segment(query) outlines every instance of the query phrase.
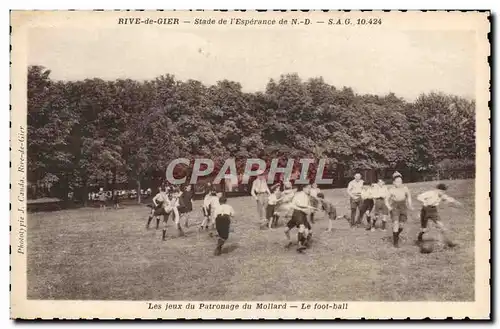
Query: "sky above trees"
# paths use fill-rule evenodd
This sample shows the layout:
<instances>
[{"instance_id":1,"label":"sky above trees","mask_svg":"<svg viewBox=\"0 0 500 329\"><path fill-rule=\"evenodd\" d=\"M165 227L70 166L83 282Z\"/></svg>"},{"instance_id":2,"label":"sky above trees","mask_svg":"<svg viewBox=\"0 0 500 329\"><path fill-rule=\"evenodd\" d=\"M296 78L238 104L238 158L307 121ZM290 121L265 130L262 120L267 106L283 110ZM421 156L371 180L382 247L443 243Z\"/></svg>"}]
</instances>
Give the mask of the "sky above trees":
<instances>
[{"instance_id":1,"label":"sky above trees","mask_svg":"<svg viewBox=\"0 0 500 329\"><path fill-rule=\"evenodd\" d=\"M79 80L87 78L150 80L162 74L172 74L179 80L193 79L209 85L224 79L240 82L244 92L264 91L269 78L278 79L283 73L297 73L304 79L322 76L325 82L338 87L349 86L357 93L383 95L392 92L412 102L422 93L437 91L473 99L475 91L475 34L469 31L414 31L338 30L334 28L318 30L298 29L276 29L264 31L258 28L230 29L184 29L180 28L150 29L145 25L144 29L73 29L39 28L30 30L28 64L41 65L51 69L51 78L55 80Z\"/></svg>"}]
</instances>

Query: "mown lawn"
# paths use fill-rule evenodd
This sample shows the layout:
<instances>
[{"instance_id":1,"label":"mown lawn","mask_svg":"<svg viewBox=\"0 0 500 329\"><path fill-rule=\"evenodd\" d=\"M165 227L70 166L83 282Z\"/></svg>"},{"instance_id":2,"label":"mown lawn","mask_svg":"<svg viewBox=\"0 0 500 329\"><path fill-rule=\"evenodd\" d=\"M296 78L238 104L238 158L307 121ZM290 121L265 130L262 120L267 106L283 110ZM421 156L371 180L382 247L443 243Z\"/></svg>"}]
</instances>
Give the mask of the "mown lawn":
<instances>
[{"instance_id":1,"label":"mown lawn","mask_svg":"<svg viewBox=\"0 0 500 329\"><path fill-rule=\"evenodd\" d=\"M225 253L218 257L212 256L216 241L205 233L198 233L196 224L201 222L201 201L196 201L190 227L185 237L178 238L174 227L170 224L168 241L161 242L161 230L145 229L148 207L132 206L118 210L83 209L30 214L28 224L28 299L102 300L288 300L407 301L474 301L474 180L449 181L449 194L465 204L463 209L447 205L441 205L440 213L451 234L460 245L452 251L439 244L432 254L420 254L414 242L419 229L417 193L432 186L436 182L408 184L414 197L415 209L402 236L401 249L392 248L390 225L387 231L366 232L363 228L352 230L344 220L335 221L334 233L326 233L327 221L322 213L314 226L314 243L304 254L298 254L295 249L285 250L285 239L282 227L272 230L260 230L256 218L255 202L249 197L231 198L229 202L237 212L231 235L225 247ZM325 191L326 197L337 202L339 215L349 214L345 189ZM438 237L437 231L433 229L430 235Z\"/></svg>"}]
</instances>

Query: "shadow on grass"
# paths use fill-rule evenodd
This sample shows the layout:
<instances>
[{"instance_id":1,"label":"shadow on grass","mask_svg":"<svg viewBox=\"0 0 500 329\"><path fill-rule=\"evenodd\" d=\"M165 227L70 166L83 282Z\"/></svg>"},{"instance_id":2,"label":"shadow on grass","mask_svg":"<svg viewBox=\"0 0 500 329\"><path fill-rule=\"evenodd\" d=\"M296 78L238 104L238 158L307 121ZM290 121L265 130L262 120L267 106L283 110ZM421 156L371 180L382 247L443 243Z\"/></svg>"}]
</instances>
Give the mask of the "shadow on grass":
<instances>
[{"instance_id":1,"label":"shadow on grass","mask_svg":"<svg viewBox=\"0 0 500 329\"><path fill-rule=\"evenodd\" d=\"M232 252L241 246L237 243L233 243L222 249L222 254L227 254Z\"/></svg>"}]
</instances>

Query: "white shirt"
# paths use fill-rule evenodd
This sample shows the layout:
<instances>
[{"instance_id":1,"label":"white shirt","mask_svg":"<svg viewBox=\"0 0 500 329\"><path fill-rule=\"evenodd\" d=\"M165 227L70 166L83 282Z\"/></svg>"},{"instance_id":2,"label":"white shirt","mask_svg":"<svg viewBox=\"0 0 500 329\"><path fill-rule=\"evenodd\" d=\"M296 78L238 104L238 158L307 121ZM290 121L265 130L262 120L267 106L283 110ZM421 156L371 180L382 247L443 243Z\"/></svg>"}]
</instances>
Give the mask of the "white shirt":
<instances>
[{"instance_id":1,"label":"white shirt","mask_svg":"<svg viewBox=\"0 0 500 329\"><path fill-rule=\"evenodd\" d=\"M433 206L435 207L439 205L441 201L453 202L457 201L443 193L441 193L436 190L431 190L418 195L417 199L424 204L422 205L425 206Z\"/></svg>"},{"instance_id":2,"label":"white shirt","mask_svg":"<svg viewBox=\"0 0 500 329\"><path fill-rule=\"evenodd\" d=\"M355 181L357 180L353 180L349 182L347 189L348 194L352 197L357 199L360 195L361 194L364 183L364 181L363 180Z\"/></svg>"},{"instance_id":3,"label":"white shirt","mask_svg":"<svg viewBox=\"0 0 500 329\"><path fill-rule=\"evenodd\" d=\"M230 205L226 204L223 204L218 206L216 211L216 215L225 215L234 216L234 210Z\"/></svg>"},{"instance_id":4,"label":"white shirt","mask_svg":"<svg viewBox=\"0 0 500 329\"><path fill-rule=\"evenodd\" d=\"M178 199L174 198L170 199L167 198L163 205L164 208L166 212L169 212L175 208L177 208L179 204L178 203Z\"/></svg>"},{"instance_id":5,"label":"white shirt","mask_svg":"<svg viewBox=\"0 0 500 329\"><path fill-rule=\"evenodd\" d=\"M389 197L391 201L395 201L399 202L404 201L408 198L412 197L411 196L409 189L405 186L403 185L399 187L392 187L388 192L388 197Z\"/></svg>"},{"instance_id":6,"label":"white shirt","mask_svg":"<svg viewBox=\"0 0 500 329\"><path fill-rule=\"evenodd\" d=\"M153 201L157 206L157 203L164 202L166 202L168 198L164 192L159 192L161 193L156 194L154 198L153 197Z\"/></svg>"},{"instance_id":7,"label":"white shirt","mask_svg":"<svg viewBox=\"0 0 500 329\"><path fill-rule=\"evenodd\" d=\"M268 200L268 204L271 205L276 205L277 203L277 194L275 193L273 193L269 195Z\"/></svg>"},{"instance_id":8,"label":"white shirt","mask_svg":"<svg viewBox=\"0 0 500 329\"><path fill-rule=\"evenodd\" d=\"M290 189L285 189L282 193L280 202L282 203L286 203L290 202L293 198L295 191L296 190Z\"/></svg>"},{"instance_id":9,"label":"white shirt","mask_svg":"<svg viewBox=\"0 0 500 329\"><path fill-rule=\"evenodd\" d=\"M388 188L386 187L388 186L375 184L372 188L372 194L373 198L386 198L388 194Z\"/></svg>"},{"instance_id":10,"label":"white shirt","mask_svg":"<svg viewBox=\"0 0 500 329\"><path fill-rule=\"evenodd\" d=\"M252 196L254 196L254 198L257 193L266 193L270 194L270 192L269 188L265 179L262 179L258 178L253 182L251 192Z\"/></svg>"},{"instance_id":11,"label":"white shirt","mask_svg":"<svg viewBox=\"0 0 500 329\"><path fill-rule=\"evenodd\" d=\"M365 200L368 199L372 199L373 197L371 187L366 187L368 188L363 188L361 192L361 198Z\"/></svg>"},{"instance_id":12,"label":"white shirt","mask_svg":"<svg viewBox=\"0 0 500 329\"><path fill-rule=\"evenodd\" d=\"M219 197L215 196L211 196L213 197L210 200L210 207L212 211L215 211L220 205L219 201Z\"/></svg>"},{"instance_id":13,"label":"white shirt","mask_svg":"<svg viewBox=\"0 0 500 329\"><path fill-rule=\"evenodd\" d=\"M319 188L315 188L311 187L310 190L309 195L310 193L310 196L314 197L318 197L316 196L321 192Z\"/></svg>"},{"instance_id":14,"label":"white shirt","mask_svg":"<svg viewBox=\"0 0 500 329\"><path fill-rule=\"evenodd\" d=\"M292 200L292 204L296 206L301 208L305 208L309 207L310 199L308 195L303 191L302 191L295 193Z\"/></svg>"},{"instance_id":15,"label":"white shirt","mask_svg":"<svg viewBox=\"0 0 500 329\"><path fill-rule=\"evenodd\" d=\"M210 204L210 202L213 196L211 194L207 194L204 198L203 202L203 206L204 208L208 208Z\"/></svg>"}]
</instances>

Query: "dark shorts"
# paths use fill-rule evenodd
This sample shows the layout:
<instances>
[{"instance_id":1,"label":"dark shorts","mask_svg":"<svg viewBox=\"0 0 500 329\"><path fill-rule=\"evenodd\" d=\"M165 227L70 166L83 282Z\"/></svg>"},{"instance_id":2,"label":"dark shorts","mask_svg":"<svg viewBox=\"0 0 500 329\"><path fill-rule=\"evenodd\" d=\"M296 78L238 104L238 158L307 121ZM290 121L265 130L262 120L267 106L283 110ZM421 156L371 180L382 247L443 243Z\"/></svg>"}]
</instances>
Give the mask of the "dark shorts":
<instances>
[{"instance_id":1,"label":"dark shorts","mask_svg":"<svg viewBox=\"0 0 500 329\"><path fill-rule=\"evenodd\" d=\"M387 206L386 208L385 200L382 198L376 198L374 201L374 215L387 215L388 213Z\"/></svg>"},{"instance_id":2,"label":"dark shorts","mask_svg":"<svg viewBox=\"0 0 500 329\"><path fill-rule=\"evenodd\" d=\"M227 240L229 235L230 223L230 216L228 215L218 215L215 220L215 224L217 232L219 237L225 240Z\"/></svg>"},{"instance_id":3,"label":"dark shorts","mask_svg":"<svg viewBox=\"0 0 500 329\"><path fill-rule=\"evenodd\" d=\"M336 209L332 209L327 215L328 215L329 219L334 220L338 219L337 218L337 213Z\"/></svg>"},{"instance_id":4,"label":"dark shorts","mask_svg":"<svg viewBox=\"0 0 500 329\"><path fill-rule=\"evenodd\" d=\"M310 205L313 207L317 208L319 205L318 199L314 197L310 197Z\"/></svg>"},{"instance_id":5,"label":"dark shorts","mask_svg":"<svg viewBox=\"0 0 500 329\"><path fill-rule=\"evenodd\" d=\"M161 204L157 206L156 207L153 203L151 207L152 208L152 212L153 216L165 216L169 214L167 213L166 213L164 208L162 204Z\"/></svg>"},{"instance_id":6,"label":"dark shorts","mask_svg":"<svg viewBox=\"0 0 500 329\"><path fill-rule=\"evenodd\" d=\"M399 222L406 222L407 220L407 208L406 201L402 201L400 202L393 202L392 207L391 213L391 217L392 221L399 220Z\"/></svg>"},{"instance_id":7,"label":"dark shorts","mask_svg":"<svg viewBox=\"0 0 500 329\"><path fill-rule=\"evenodd\" d=\"M210 211L210 206L206 208L204 207L202 207L202 211L204 216L207 217L209 217L211 212Z\"/></svg>"},{"instance_id":8,"label":"dark shorts","mask_svg":"<svg viewBox=\"0 0 500 329\"><path fill-rule=\"evenodd\" d=\"M269 219L273 217L276 206L277 205L267 205L266 212L266 218Z\"/></svg>"},{"instance_id":9,"label":"dark shorts","mask_svg":"<svg viewBox=\"0 0 500 329\"><path fill-rule=\"evenodd\" d=\"M374 200L372 199L364 199L362 202L360 210L360 213L363 214L367 211L371 211L373 209L374 205Z\"/></svg>"},{"instance_id":10,"label":"dark shorts","mask_svg":"<svg viewBox=\"0 0 500 329\"><path fill-rule=\"evenodd\" d=\"M427 207L422 207L420 214L421 224L421 228L427 228L428 222L430 220L431 220L435 223L436 223L440 220L437 208L435 207L429 206L425 206Z\"/></svg>"},{"instance_id":11,"label":"dark shorts","mask_svg":"<svg viewBox=\"0 0 500 329\"><path fill-rule=\"evenodd\" d=\"M192 206L191 208L184 206L179 206L178 208L179 214L184 214L188 213L192 211Z\"/></svg>"},{"instance_id":12,"label":"dark shorts","mask_svg":"<svg viewBox=\"0 0 500 329\"><path fill-rule=\"evenodd\" d=\"M293 211L292 218L288 221L287 226L290 229L297 227L297 229L300 225L304 225L307 229L312 229L311 225L307 219L307 215L305 212L298 210L294 209Z\"/></svg>"},{"instance_id":13,"label":"dark shorts","mask_svg":"<svg viewBox=\"0 0 500 329\"><path fill-rule=\"evenodd\" d=\"M360 198L356 199L351 198L350 201L350 205L351 209L356 209L360 207L361 207L362 201Z\"/></svg>"}]
</instances>

